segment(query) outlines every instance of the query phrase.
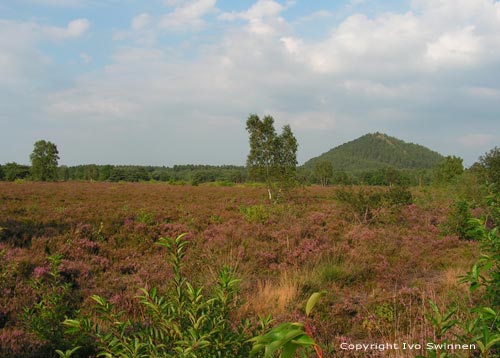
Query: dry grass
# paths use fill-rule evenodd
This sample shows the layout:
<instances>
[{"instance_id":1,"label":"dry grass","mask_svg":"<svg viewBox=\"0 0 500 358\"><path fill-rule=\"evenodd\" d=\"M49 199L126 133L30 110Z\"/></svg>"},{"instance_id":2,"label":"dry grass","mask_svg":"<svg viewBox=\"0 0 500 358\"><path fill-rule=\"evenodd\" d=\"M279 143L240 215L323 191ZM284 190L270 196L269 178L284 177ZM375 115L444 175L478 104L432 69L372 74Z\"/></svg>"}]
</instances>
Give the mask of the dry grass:
<instances>
[{"instance_id":1,"label":"dry grass","mask_svg":"<svg viewBox=\"0 0 500 358\"><path fill-rule=\"evenodd\" d=\"M249 297L247 297L246 304L241 308L242 312L248 313L252 313L259 316L266 316L270 314L274 317L278 317L282 316L289 311L289 305L294 302L298 295L299 283L295 275L292 275L284 271L276 281L268 280L258 280L253 292L249 292Z\"/></svg>"}]
</instances>

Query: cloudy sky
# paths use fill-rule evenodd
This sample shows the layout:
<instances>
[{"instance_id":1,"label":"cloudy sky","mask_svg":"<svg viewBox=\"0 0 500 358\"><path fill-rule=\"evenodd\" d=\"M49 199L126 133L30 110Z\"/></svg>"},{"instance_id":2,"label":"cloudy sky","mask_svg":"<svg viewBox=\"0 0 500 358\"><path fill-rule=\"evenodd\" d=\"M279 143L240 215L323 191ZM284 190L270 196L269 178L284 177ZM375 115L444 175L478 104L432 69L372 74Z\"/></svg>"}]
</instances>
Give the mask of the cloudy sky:
<instances>
[{"instance_id":1,"label":"cloudy sky","mask_svg":"<svg viewBox=\"0 0 500 358\"><path fill-rule=\"evenodd\" d=\"M493 146L500 146L500 2L492 0L335 0L250 0L0 0L0 163L14 161L27 164L35 141L43 138L58 144L62 164L71 165L89 163L167 165L193 163L220 164L244 164L249 149L245 122L250 113L273 115L278 127L289 123L299 142L299 163L368 132L378 131L427 146L446 155L460 155L468 165Z\"/></svg>"}]
</instances>

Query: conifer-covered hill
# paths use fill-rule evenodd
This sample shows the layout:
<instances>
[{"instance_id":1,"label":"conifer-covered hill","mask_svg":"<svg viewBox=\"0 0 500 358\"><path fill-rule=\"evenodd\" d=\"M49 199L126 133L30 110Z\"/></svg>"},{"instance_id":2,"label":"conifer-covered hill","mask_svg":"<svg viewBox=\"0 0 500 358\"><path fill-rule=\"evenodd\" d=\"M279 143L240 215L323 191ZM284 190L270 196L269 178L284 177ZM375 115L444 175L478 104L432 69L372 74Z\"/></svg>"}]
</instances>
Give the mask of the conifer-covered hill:
<instances>
[{"instance_id":1,"label":"conifer-covered hill","mask_svg":"<svg viewBox=\"0 0 500 358\"><path fill-rule=\"evenodd\" d=\"M356 173L385 168L392 167L396 169L429 169L433 167L444 159L442 155L421 145L406 142L379 132L367 134L350 142L345 143L330 150L329 151L307 161L303 166L307 169L313 169L318 162L329 161L333 163L334 170Z\"/></svg>"}]
</instances>

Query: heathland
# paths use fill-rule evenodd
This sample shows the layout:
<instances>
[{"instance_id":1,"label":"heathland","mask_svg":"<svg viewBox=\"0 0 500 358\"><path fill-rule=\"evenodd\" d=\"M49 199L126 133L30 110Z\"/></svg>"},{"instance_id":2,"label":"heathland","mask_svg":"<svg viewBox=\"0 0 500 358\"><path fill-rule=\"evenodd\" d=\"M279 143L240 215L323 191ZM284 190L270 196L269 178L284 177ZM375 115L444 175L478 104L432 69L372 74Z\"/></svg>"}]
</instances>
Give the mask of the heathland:
<instances>
[{"instance_id":1,"label":"heathland","mask_svg":"<svg viewBox=\"0 0 500 358\"><path fill-rule=\"evenodd\" d=\"M229 314L233 322L270 314L277 322L301 320L304 302L313 292L326 292L310 317L315 339L323 348L325 356L367 356L362 353L339 349L341 342L420 342L435 341L435 331L427 318L433 301L442 311L456 306L458 319L470 315L469 309L476 298L469 291L468 284L458 284L459 276L467 273L479 256L479 244L463 235L464 219L487 214L484 188L478 185L473 176L464 174L451 185L413 187L409 193L390 187L326 187L312 186L293 189L286 202L270 203L265 188L259 185L221 186L206 184L198 186L155 183L65 182L48 183L36 182L0 183L0 249L2 264L0 282L0 357L52 356L47 351L53 343L29 323L40 317L42 310L35 307L47 293L52 263L57 255L57 279L69 292L63 305L68 319L92 314L92 294L105 297L128 317L141 318L144 314L144 308L136 302L141 288L158 287L161 292L167 290L175 274L165 261L166 251L155 243L162 237L175 237L186 232L187 247L182 269L183 275L204 292L213 286L221 269L228 266L240 280L237 302ZM64 337L58 337L60 345L68 347ZM402 356L407 353L397 352L392 356ZM460 334L460 330L454 326L453 333ZM408 353L409 357L426 351ZM377 352L382 356L391 356L386 352Z\"/></svg>"}]
</instances>

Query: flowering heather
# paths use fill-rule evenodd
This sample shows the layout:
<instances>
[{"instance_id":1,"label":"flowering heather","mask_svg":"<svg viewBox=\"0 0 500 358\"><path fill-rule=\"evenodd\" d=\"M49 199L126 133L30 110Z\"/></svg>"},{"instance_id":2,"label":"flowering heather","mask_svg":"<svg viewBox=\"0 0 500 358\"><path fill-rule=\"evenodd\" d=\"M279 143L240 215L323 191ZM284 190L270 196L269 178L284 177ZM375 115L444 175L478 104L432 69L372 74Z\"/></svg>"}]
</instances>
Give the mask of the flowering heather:
<instances>
[{"instance_id":1,"label":"flowering heather","mask_svg":"<svg viewBox=\"0 0 500 358\"><path fill-rule=\"evenodd\" d=\"M140 287L159 287L162 291L173 275L172 270L165 262L166 253L155 244L160 237L176 237L182 233L189 233L185 238L189 243L183 266L184 274L194 282L207 287L216 280L216 274L225 264L233 267L242 279L240 296L245 308L231 313L235 319L250 318L260 309L262 299L275 298L287 288L293 301L275 306L273 314L280 319L294 319L305 298L315 291L326 290L325 302L312 317L315 331L324 342L347 342L356 338L383 337L399 333L418 336L415 326L423 316L422 302L429 297L438 297L443 304L457 297L443 290L451 272L466 272L477 255L477 244L452 236L444 236L439 228L450 212L449 200L428 202L424 194L416 193L415 203L392 210L377 210L377 221L362 223L343 213L343 207L335 198L333 188L314 187L297 190L287 203L272 205L268 203L266 189L254 187L177 186L153 183L0 183L0 257L3 261L0 273L0 357L10 357L41 342L27 334L19 319L24 309L38 300L31 286L33 280L48 278L47 256L62 254L59 272L64 283L69 284L82 314L91 314L90 296L96 294L105 297L131 317L143 314L134 303ZM387 307L395 307L401 327L393 324Z\"/></svg>"}]
</instances>

